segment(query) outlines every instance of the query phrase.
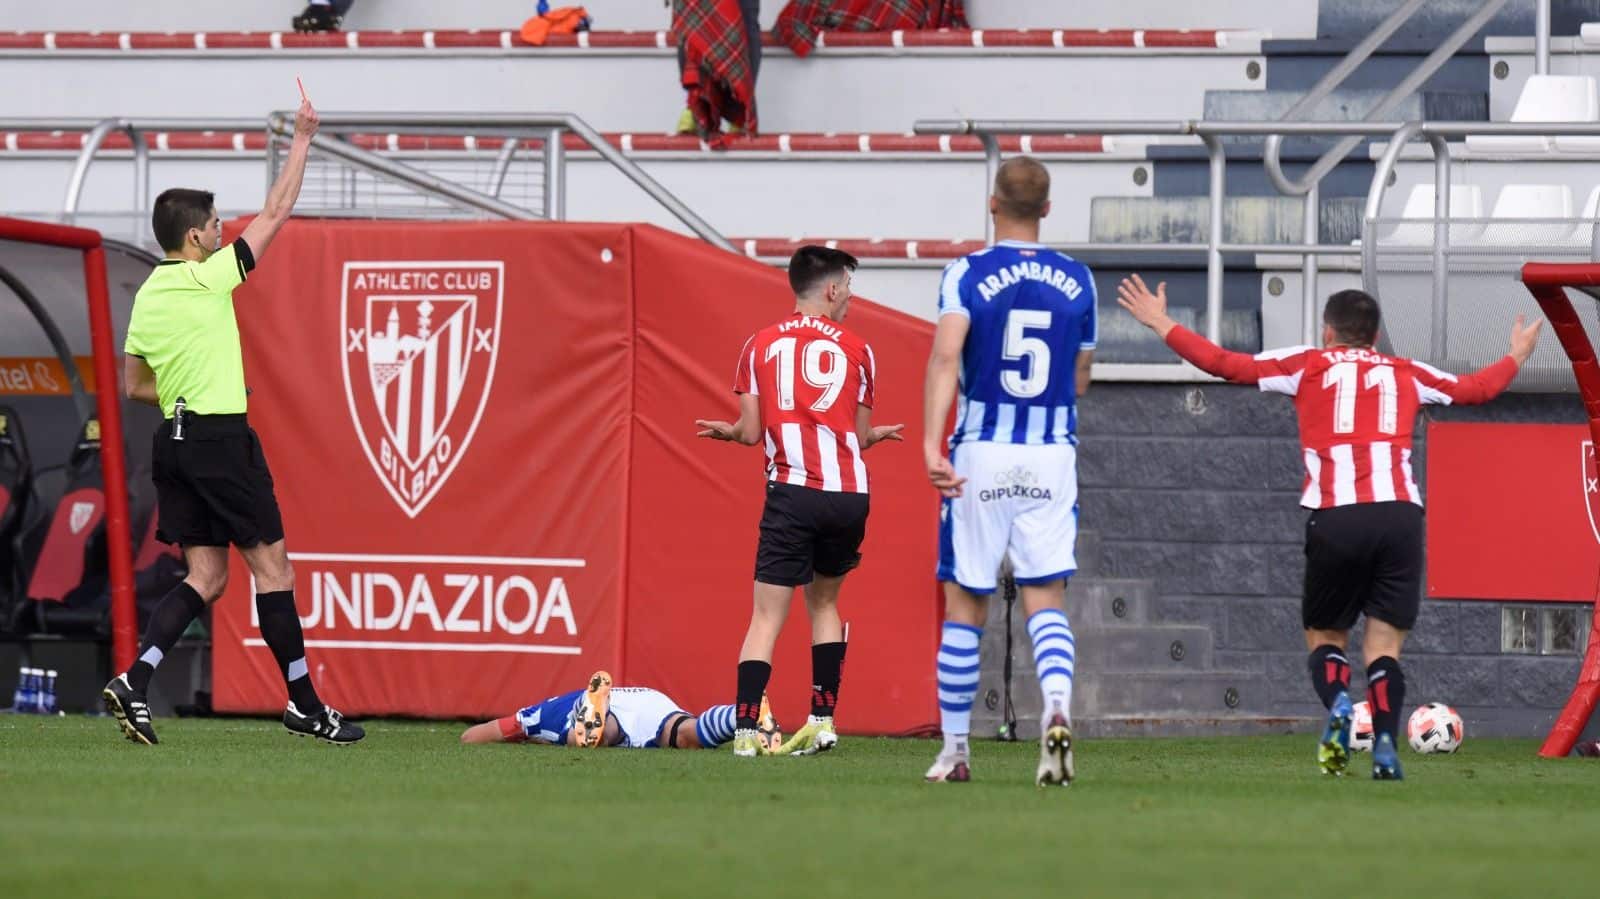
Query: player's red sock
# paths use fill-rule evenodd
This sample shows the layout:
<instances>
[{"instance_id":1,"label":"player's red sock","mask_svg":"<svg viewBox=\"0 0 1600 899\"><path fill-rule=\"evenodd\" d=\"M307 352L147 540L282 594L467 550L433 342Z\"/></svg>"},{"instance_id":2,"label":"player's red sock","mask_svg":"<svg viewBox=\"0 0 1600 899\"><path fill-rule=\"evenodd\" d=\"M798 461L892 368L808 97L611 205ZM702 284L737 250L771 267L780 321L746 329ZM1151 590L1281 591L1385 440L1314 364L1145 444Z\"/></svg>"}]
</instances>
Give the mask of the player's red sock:
<instances>
[{"instance_id":1,"label":"player's red sock","mask_svg":"<svg viewBox=\"0 0 1600 899\"><path fill-rule=\"evenodd\" d=\"M834 713L842 677L842 670L847 644L843 642L816 643L812 647L813 677L812 717L831 717Z\"/></svg>"},{"instance_id":2,"label":"player's red sock","mask_svg":"<svg viewBox=\"0 0 1600 899\"><path fill-rule=\"evenodd\" d=\"M756 729L759 721L761 701L770 678L771 670L770 663L757 660L747 660L739 662L736 700L736 729Z\"/></svg>"},{"instance_id":3,"label":"player's red sock","mask_svg":"<svg viewBox=\"0 0 1600 899\"><path fill-rule=\"evenodd\" d=\"M1398 659L1386 656L1373 661L1367 668L1367 694L1373 721L1375 737L1387 733L1398 743L1397 733L1400 716L1404 704L1405 680Z\"/></svg>"},{"instance_id":4,"label":"player's red sock","mask_svg":"<svg viewBox=\"0 0 1600 899\"><path fill-rule=\"evenodd\" d=\"M1348 691L1351 675L1351 669L1347 658L1342 650L1330 644L1322 644L1310 652L1308 660L1308 665L1314 689L1325 707L1330 709L1339 692Z\"/></svg>"}]
</instances>

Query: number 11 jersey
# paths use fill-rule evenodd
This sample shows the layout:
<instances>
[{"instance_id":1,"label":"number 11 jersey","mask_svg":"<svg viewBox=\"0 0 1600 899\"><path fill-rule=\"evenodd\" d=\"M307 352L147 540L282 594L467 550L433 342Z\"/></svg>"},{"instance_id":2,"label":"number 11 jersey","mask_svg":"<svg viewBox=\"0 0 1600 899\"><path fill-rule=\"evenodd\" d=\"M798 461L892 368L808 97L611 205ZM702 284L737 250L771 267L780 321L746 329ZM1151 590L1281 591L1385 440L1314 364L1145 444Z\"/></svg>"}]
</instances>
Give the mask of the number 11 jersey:
<instances>
[{"instance_id":1,"label":"number 11 jersey","mask_svg":"<svg viewBox=\"0 0 1600 899\"><path fill-rule=\"evenodd\" d=\"M957 314L971 319L962 354L956 426L950 440L950 446L973 442L1040 445L1076 443L1076 365L1078 353L1095 349L1097 334L1096 293L1092 274L1085 264L1038 244L1006 241L959 259L946 268L941 283L938 316Z\"/></svg>"},{"instance_id":2,"label":"number 11 jersey","mask_svg":"<svg viewBox=\"0 0 1600 899\"><path fill-rule=\"evenodd\" d=\"M1386 355L1367 348L1298 346L1251 355L1223 351L1187 329L1178 326L1166 340L1175 351L1204 370L1238 383L1256 383L1260 390L1293 396L1298 419L1305 473L1301 506L1311 509L1394 501L1422 504L1411 461L1415 417L1422 405L1478 404L1488 401L1505 389L1517 372L1516 362L1508 356L1474 374L1459 377L1415 360Z\"/></svg>"},{"instance_id":3,"label":"number 11 jersey","mask_svg":"<svg viewBox=\"0 0 1600 899\"><path fill-rule=\"evenodd\" d=\"M869 345L834 321L797 312L747 339L735 374L734 392L759 397L769 481L833 492L868 493L868 475L856 429L857 409L875 405L875 359Z\"/></svg>"}]
</instances>

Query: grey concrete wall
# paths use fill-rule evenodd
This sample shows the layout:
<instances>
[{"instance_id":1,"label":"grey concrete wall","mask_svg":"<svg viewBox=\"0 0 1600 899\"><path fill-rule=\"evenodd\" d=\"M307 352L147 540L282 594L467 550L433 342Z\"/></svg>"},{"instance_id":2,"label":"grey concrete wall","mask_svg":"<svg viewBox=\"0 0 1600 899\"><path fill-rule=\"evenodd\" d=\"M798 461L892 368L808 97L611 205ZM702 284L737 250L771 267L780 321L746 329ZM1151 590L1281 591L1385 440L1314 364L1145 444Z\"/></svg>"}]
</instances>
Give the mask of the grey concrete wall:
<instances>
[{"instance_id":1,"label":"grey concrete wall","mask_svg":"<svg viewBox=\"0 0 1600 899\"><path fill-rule=\"evenodd\" d=\"M1106 577L1153 578L1157 588L1151 623L1200 625L1211 628L1217 665L1263 673L1270 685L1270 715L1314 715L1321 711L1309 684L1299 615L1305 512L1298 507L1301 472L1294 412L1289 399L1235 386L1097 384L1082 403L1080 461L1083 529L1096 532L1093 566ZM1430 701L1450 702L1462 713L1470 733L1544 734L1576 680L1578 657L1501 654L1501 602L1427 601L1405 655L1408 706ZM1584 422L1577 395L1511 395L1485 407L1433 411L1439 420ZM1426 440L1418 440L1415 467L1420 479L1426 471ZM1356 687L1362 684L1358 641L1351 655L1357 666Z\"/></svg>"}]
</instances>

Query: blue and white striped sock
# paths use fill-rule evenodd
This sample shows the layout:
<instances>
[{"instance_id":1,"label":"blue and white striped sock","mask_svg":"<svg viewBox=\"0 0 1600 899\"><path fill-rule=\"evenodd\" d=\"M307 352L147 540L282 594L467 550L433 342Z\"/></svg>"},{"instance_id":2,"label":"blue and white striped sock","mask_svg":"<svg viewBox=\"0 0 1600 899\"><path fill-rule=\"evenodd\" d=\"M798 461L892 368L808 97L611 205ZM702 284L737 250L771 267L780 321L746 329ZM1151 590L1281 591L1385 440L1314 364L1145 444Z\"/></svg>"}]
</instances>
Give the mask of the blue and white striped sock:
<instances>
[{"instance_id":1,"label":"blue and white striped sock","mask_svg":"<svg viewBox=\"0 0 1600 899\"><path fill-rule=\"evenodd\" d=\"M1047 721L1056 706L1070 718L1070 706L1075 664L1075 639L1065 612L1056 608L1048 608L1036 612L1028 618L1027 627L1033 643L1035 666L1044 700L1044 717Z\"/></svg>"},{"instance_id":2,"label":"blue and white striped sock","mask_svg":"<svg viewBox=\"0 0 1600 899\"><path fill-rule=\"evenodd\" d=\"M696 717L696 736L701 746L708 749L715 748L732 740L735 734L736 723L735 706L730 703L711 707Z\"/></svg>"},{"instance_id":3,"label":"blue and white striped sock","mask_svg":"<svg viewBox=\"0 0 1600 899\"><path fill-rule=\"evenodd\" d=\"M941 644L937 658L937 674L938 694L945 753L965 753L970 732L971 710L980 679L979 646L982 628L948 621L943 624Z\"/></svg>"}]
</instances>

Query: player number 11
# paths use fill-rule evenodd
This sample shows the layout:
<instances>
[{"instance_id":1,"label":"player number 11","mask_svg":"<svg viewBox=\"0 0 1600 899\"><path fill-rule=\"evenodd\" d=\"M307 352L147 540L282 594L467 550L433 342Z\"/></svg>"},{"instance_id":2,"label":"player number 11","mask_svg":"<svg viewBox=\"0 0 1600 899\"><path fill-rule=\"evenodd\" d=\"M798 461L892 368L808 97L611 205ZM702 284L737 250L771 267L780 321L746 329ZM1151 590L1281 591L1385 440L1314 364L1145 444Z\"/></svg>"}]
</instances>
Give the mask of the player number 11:
<instances>
[{"instance_id":1,"label":"player number 11","mask_svg":"<svg viewBox=\"0 0 1600 899\"><path fill-rule=\"evenodd\" d=\"M1378 429L1380 433L1391 435L1398 433L1398 402L1396 381L1393 366L1377 365L1368 370L1364 378L1359 378L1359 368L1357 362L1341 362L1330 366L1323 377L1323 388L1333 387L1335 391L1335 411L1334 434L1348 434L1355 432L1355 425L1358 378L1366 390L1376 389L1379 393L1379 416Z\"/></svg>"}]
</instances>

